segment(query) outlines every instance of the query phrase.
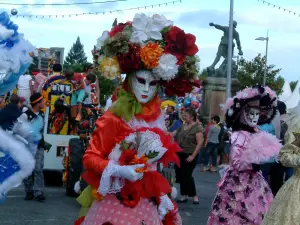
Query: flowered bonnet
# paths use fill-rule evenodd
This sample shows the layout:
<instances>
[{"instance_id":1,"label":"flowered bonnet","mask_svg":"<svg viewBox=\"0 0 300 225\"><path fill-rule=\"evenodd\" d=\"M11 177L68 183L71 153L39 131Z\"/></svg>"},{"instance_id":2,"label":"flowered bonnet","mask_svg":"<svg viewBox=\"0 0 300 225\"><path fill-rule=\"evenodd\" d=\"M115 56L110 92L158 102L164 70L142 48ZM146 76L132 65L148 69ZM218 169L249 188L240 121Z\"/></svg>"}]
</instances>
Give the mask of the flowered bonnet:
<instances>
[{"instance_id":1,"label":"flowered bonnet","mask_svg":"<svg viewBox=\"0 0 300 225\"><path fill-rule=\"evenodd\" d=\"M105 78L114 79L118 77L122 74L130 74L139 70L149 70L161 81L161 85L165 88L165 92L167 96L177 95L182 96L192 91L193 87L199 85L196 79L199 71L198 64L198 59L196 55L198 48L196 44L196 38L193 34L186 33L178 27L173 25L172 21L166 19L164 16L156 14L150 17L142 13L136 14L132 22L119 23L115 20L111 31L104 31L101 37L97 39L97 44L93 51L94 58L98 66L99 71Z\"/></svg>"},{"instance_id":2,"label":"flowered bonnet","mask_svg":"<svg viewBox=\"0 0 300 225\"><path fill-rule=\"evenodd\" d=\"M269 123L275 116L277 108L277 95L272 89L268 87L264 87L260 85L257 85L252 87L248 87L241 91L236 94L233 98L229 98L223 108L225 112L226 116L226 121L229 126L235 123L238 123L238 119L240 115L242 110L243 110L247 107L255 107L259 108L261 112L266 110L267 116L264 121L261 121L261 124L265 123Z\"/></svg>"}]
</instances>

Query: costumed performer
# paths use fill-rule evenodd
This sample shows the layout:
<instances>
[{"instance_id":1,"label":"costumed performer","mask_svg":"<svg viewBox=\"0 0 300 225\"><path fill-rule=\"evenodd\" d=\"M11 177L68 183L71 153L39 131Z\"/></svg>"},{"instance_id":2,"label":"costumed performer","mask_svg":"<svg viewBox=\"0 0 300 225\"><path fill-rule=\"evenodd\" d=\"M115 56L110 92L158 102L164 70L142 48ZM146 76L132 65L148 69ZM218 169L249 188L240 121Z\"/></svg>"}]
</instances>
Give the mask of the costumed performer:
<instances>
[{"instance_id":1,"label":"costumed performer","mask_svg":"<svg viewBox=\"0 0 300 225\"><path fill-rule=\"evenodd\" d=\"M160 108L161 102L157 93L160 85L164 86L167 96L177 95L182 96L191 91L194 86L198 86L198 82L189 75L197 73L196 71L187 72L191 67L185 63L199 51L195 43L196 39L194 35L186 33L163 16L157 15L149 17L144 14L136 14L132 22L115 24L111 31L105 31L98 41L98 47L103 54L99 58L99 69L103 76L113 79L122 74L126 74L126 78L123 82L122 87L116 90L112 98L113 104L109 109L96 123L96 129L92 135L90 144L84 155L83 162L86 171L82 177L89 185L81 194L78 200L83 208L87 208L92 204L85 218L81 217L74 223L83 225L100 224L110 224L119 225L124 224L171 225L181 225L182 223L176 204L172 201L170 196L172 189L168 181L157 170L157 163L163 163L167 166L169 162L180 163L177 154L181 149L167 132L164 121L164 114Z\"/></svg>"},{"instance_id":2,"label":"costumed performer","mask_svg":"<svg viewBox=\"0 0 300 225\"><path fill-rule=\"evenodd\" d=\"M275 136L268 133L259 131L257 125L262 107L269 106L270 109L277 106L276 94L268 87L255 86L253 87L244 89L231 99L227 100L224 109L226 113L226 123L228 128L232 128L231 143L231 162L222 179L217 185L218 191L212 205L208 225L260 225L264 215L268 210L273 198L272 193L260 170L260 165L269 162L274 161L278 156L281 146L278 139Z\"/></svg>"},{"instance_id":3,"label":"costumed performer","mask_svg":"<svg viewBox=\"0 0 300 225\"><path fill-rule=\"evenodd\" d=\"M300 104L300 100L296 108L289 110L287 119L288 123L288 129L284 138L285 144L281 150L279 156L279 160L282 165L286 167L294 168L294 175L286 181L277 193L268 212L265 216L262 225L293 225L299 224L300 218L299 206L300 204L300 196L299 194L300 180L299 176L300 172Z\"/></svg>"},{"instance_id":4,"label":"costumed performer","mask_svg":"<svg viewBox=\"0 0 300 225\"><path fill-rule=\"evenodd\" d=\"M6 195L8 191L22 183L23 179L30 175L34 168L34 159L30 147L37 139L38 132L36 133L33 127L26 123L16 122L11 132L0 128L0 139L2 140L0 143L0 201L4 201ZM9 16L6 12L0 13L0 95L8 92L14 89L20 76L25 73L32 62L32 56L35 52L35 48L27 41L23 38L23 34L18 33L18 26L11 21Z\"/></svg>"}]
</instances>

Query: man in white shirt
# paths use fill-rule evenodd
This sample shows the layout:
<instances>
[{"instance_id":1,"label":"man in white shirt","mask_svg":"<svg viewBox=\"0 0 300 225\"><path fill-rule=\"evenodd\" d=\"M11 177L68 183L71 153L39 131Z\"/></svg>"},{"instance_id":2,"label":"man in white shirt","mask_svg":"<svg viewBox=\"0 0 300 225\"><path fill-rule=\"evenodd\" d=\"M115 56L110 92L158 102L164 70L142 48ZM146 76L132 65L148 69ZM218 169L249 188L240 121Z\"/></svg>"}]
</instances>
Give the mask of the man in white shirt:
<instances>
[{"instance_id":1,"label":"man in white shirt","mask_svg":"<svg viewBox=\"0 0 300 225\"><path fill-rule=\"evenodd\" d=\"M44 107L44 100L43 96L39 93L34 93L30 98L30 103L32 107L25 112L20 116L19 120L24 121L28 121L32 123L34 122L34 126L36 126L37 132L40 132L40 134L37 134L39 141L31 148L36 149L34 155L36 162L35 168L31 176L30 176L24 180L24 183L26 195L25 200L32 200L34 199L41 202L45 201L44 190L44 178L43 174L44 158L44 149L45 145L43 135L42 137L43 132L44 120L44 113L41 111Z\"/></svg>"}]
</instances>

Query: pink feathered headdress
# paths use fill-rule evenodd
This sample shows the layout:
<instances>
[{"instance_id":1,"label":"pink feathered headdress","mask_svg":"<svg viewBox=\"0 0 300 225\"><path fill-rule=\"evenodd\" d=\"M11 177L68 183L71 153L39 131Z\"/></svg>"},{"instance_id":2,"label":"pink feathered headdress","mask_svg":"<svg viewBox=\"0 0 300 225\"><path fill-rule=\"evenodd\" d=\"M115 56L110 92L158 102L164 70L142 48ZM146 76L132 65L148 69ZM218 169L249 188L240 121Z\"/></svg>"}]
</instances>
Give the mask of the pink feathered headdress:
<instances>
[{"instance_id":1,"label":"pink feathered headdress","mask_svg":"<svg viewBox=\"0 0 300 225\"><path fill-rule=\"evenodd\" d=\"M257 100L263 97L264 96L269 95L270 99L274 99L275 100L269 103L272 104L269 106L274 107L278 106L277 105L277 101L275 99L277 99L277 95L276 94L271 88L267 87L257 86L253 86L255 87L248 87L243 90L238 92L237 95L227 100L223 107L224 112L227 113L228 110L233 108L233 106L235 103L236 101L236 104L240 104L240 102L244 100L245 101L249 100L249 102L252 100Z\"/></svg>"}]
</instances>

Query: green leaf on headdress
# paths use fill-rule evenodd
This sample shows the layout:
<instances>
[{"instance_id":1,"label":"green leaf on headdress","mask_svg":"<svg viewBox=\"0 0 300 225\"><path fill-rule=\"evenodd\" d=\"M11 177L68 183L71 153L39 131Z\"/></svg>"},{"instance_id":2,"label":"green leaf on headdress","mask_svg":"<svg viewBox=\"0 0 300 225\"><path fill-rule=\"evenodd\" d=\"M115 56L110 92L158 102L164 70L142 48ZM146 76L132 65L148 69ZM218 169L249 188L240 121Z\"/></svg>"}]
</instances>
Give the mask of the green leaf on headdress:
<instances>
[{"instance_id":1,"label":"green leaf on headdress","mask_svg":"<svg viewBox=\"0 0 300 225\"><path fill-rule=\"evenodd\" d=\"M166 27L161 30L161 32L163 35L171 30L171 26L167 27Z\"/></svg>"},{"instance_id":2,"label":"green leaf on headdress","mask_svg":"<svg viewBox=\"0 0 300 225\"><path fill-rule=\"evenodd\" d=\"M199 71L199 67L198 62L199 64L200 60L198 56L187 56L184 61L180 66L178 71L178 75L186 78L187 79L195 79L197 76L198 78Z\"/></svg>"},{"instance_id":3,"label":"green leaf on headdress","mask_svg":"<svg viewBox=\"0 0 300 225\"><path fill-rule=\"evenodd\" d=\"M119 32L114 36L105 40L104 44L102 48L104 53L107 57L111 57L115 56L119 54L123 54L128 53L129 49L129 45L128 43L129 39L123 32Z\"/></svg>"},{"instance_id":4,"label":"green leaf on headdress","mask_svg":"<svg viewBox=\"0 0 300 225\"><path fill-rule=\"evenodd\" d=\"M122 32L122 34L123 34L125 38L129 40L130 39L133 32L132 26L126 25L128 26L125 26Z\"/></svg>"}]
</instances>

